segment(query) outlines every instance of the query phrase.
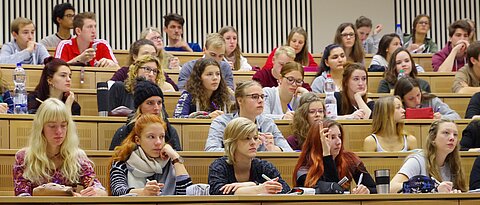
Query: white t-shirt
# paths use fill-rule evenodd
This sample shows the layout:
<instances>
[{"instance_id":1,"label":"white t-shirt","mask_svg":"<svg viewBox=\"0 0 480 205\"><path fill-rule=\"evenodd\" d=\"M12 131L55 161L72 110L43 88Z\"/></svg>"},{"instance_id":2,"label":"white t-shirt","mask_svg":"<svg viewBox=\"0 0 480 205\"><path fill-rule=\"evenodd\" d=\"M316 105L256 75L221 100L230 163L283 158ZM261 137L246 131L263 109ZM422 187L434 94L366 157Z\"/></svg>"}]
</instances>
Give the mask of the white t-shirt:
<instances>
[{"instance_id":1,"label":"white t-shirt","mask_svg":"<svg viewBox=\"0 0 480 205\"><path fill-rule=\"evenodd\" d=\"M427 171L426 163L426 159L422 150L421 152L409 155L405 160L404 164L403 164L398 173L404 174L405 175L409 178L418 175L430 176ZM442 181L452 181L452 175L450 171L449 167L445 162L444 166L440 167L440 172L442 179Z\"/></svg>"}]
</instances>

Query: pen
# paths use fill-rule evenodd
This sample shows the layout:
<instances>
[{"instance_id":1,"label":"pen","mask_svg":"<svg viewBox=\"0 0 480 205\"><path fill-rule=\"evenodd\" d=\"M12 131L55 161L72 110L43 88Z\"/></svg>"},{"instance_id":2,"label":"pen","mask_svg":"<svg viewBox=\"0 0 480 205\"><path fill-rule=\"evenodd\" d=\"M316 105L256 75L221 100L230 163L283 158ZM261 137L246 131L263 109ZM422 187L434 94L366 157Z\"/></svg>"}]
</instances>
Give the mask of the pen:
<instances>
[{"instance_id":1,"label":"pen","mask_svg":"<svg viewBox=\"0 0 480 205\"><path fill-rule=\"evenodd\" d=\"M361 185L363 178L363 173L361 173L359 178L357 186L360 185Z\"/></svg>"},{"instance_id":2,"label":"pen","mask_svg":"<svg viewBox=\"0 0 480 205\"><path fill-rule=\"evenodd\" d=\"M211 103L212 107L216 110L218 110L218 106L212 101Z\"/></svg>"},{"instance_id":3,"label":"pen","mask_svg":"<svg viewBox=\"0 0 480 205\"><path fill-rule=\"evenodd\" d=\"M289 111L293 111L292 106L291 108L290 103L288 103L287 106Z\"/></svg>"},{"instance_id":4,"label":"pen","mask_svg":"<svg viewBox=\"0 0 480 205\"><path fill-rule=\"evenodd\" d=\"M270 181L271 181L273 180L264 174L262 174L262 176L265 180Z\"/></svg>"},{"instance_id":5,"label":"pen","mask_svg":"<svg viewBox=\"0 0 480 205\"><path fill-rule=\"evenodd\" d=\"M440 182L436 179L433 177L430 178L436 182L434 183L441 184L441 182Z\"/></svg>"}]
</instances>

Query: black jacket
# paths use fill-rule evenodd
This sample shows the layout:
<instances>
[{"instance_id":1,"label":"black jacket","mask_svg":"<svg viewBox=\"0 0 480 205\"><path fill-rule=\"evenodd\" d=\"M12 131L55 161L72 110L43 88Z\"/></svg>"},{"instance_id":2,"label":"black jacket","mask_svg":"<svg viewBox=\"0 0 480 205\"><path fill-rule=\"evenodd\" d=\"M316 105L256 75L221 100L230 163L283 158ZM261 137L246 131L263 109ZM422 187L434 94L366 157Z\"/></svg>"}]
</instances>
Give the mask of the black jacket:
<instances>
[{"instance_id":1,"label":"black jacket","mask_svg":"<svg viewBox=\"0 0 480 205\"><path fill-rule=\"evenodd\" d=\"M480 120L472 120L468 125L463 131L462 133L462 137L460 143L461 147L460 151L467 151L471 148L480 148Z\"/></svg>"}]
</instances>

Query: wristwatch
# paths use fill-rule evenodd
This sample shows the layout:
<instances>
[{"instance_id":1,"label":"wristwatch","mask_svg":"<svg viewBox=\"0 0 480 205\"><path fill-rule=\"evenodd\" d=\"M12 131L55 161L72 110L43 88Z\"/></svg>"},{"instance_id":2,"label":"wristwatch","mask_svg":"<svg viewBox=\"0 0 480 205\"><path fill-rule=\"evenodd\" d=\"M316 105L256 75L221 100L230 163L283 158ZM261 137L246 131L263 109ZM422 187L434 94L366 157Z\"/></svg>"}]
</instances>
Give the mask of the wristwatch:
<instances>
[{"instance_id":1,"label":"wristwatch","mask_svg":"<svg viewBox=\"0 0 480 205\"><path fill-rule=\"evenodd\" d=\"M176 164L177 163L183 164L184 163L184 159L180 156L178 158L171 160L172 165Z\"/></svg>"}]
</instances>

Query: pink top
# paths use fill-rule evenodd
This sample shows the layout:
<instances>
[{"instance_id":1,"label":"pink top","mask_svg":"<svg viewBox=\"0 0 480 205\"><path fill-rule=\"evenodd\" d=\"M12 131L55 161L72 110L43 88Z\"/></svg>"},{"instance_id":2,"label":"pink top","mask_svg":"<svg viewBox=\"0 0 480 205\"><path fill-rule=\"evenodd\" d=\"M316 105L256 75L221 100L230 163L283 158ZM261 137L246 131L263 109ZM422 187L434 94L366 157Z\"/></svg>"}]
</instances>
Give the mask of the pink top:
<instances>
[{"instance_id":1,"label":"pink top","mask_svg":"<svg viewBox=\"0 0 480 205\"><path fill-rule=\"evenodd\" d=\"M51 174L51 180L43 179L41 184L36 184L27 179L24 178L23 175L25 167L24 163L26 150L22 149L16 153L15 158L15 163L13 167L14 190L16 196L25 193L32 195L33 189L38 186L51 182L63 185L75 187L77 183L68 182L61 171L57 169ZM92 162L86 157L79 158L79 162L81 166L79 180L78 184L84 187L88 187L94 178L93 187L105 190L96 176L94 171Z\"/></svg>"}]
</instances>

